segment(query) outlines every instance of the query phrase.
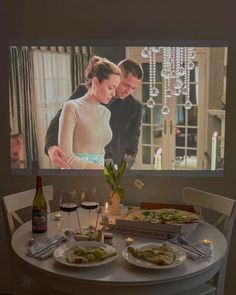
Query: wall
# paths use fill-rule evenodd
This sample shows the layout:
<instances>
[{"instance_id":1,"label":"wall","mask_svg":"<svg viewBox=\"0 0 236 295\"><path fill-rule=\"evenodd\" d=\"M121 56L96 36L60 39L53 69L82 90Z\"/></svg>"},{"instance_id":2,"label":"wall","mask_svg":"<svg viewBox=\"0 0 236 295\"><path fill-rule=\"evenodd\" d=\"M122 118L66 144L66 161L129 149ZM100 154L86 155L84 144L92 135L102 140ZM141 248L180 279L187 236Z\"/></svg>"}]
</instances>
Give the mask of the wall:
<instances>
[{"instance_id":1,"label":"wall","mask_svg":"<svg viewBox=\"0 0 236 295\"><path fill-rule=\"evenodd\" d=\"M191 9L189 1L165 1L161 2L156 0L142 1L137 0L123 1L108 1L104 0L96 1L88 0L84 1L76 0L67 2L60 0L55 1L51 0L44 4L43 1L28 2L24 0L18 1L3 2L3 7L0 11L1 27L0 66L0 116L1 120L0 129L0 196L34 187L34 178L30 176L12 176L9 167L9 133L8 110L7 47L7 41L12 40L34 40L36 44L42 40L47 40L51 38L55 40L70 40L83 39L110 40L114 39L127 40L145 40L149 39L158 40L229 40L229 48L227 97L226 144L225 175L221 178L201 177L196 178L190 177L146 177L140 174L140 178L146 183L141 193L132 186L133 181L132 177L125 179L126 203L138 204L141 200L174 202L180 201L183 187L187 185L235 198L235 182L236 152L236 138L234 129L236 125L236 102L235 98L236 86L234 79L236 75L236 47L235 32L236 28L234 11L226 1L191 1ZM64 186L73 186L79 191L84 186L90 184L96 186L101 197L105 198L108 193L108 189L101 177L78 177L48 176L44 178L45 184L52 184L55 188L55 197L58 201L58 194ZM9 289L9 260L7 254L6 238L0 210L0 265L5 265L0 270L0 293ZM234 244L231 248L230 267L227 278L227 295L233 294L230 290L236 289L236 283L233 279L233 272L235 257L233 249L236 245L236 232L234 228ZM55 208L59 205L55 202Z\"/></svg>"}]
</instances>

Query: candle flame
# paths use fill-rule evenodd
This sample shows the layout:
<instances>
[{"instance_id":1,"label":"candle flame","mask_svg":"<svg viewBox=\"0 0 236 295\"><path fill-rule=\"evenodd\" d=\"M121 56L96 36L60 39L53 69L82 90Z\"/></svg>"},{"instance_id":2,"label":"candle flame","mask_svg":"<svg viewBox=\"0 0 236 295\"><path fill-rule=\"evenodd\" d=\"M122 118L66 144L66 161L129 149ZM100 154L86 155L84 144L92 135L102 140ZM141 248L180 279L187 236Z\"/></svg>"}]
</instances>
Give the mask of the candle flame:
<instances>
[{"instance_id":1,"label":"candle flame","mask_svg":"<svg viewBox=\"0 0 236 295\"><path fill-rule=\"evenodd\" d=\"M60 220L62 216L60 213L58 213L54 215L54 220L59 221L60 221Z\"/></svg>"},{"instance_id":2,"label":"candle flame","mask_svg":"<svg viewBox=\"0 0 236 295\"><path fill-rule=\"evenodd\" d=\"M162 153L162 148L158 148L156 152L156 155L161 155Z\"/></svg>"},{"instance_id":3,"label":"candle flame","mask_svg":"<svg viewBox=\"0 0 236 295\"><path fill-rule=\"evenodd\" d=\"M203 244L208 245L211 243L210 240L206 239L203 239L202 242Z\"/></svg>"},{"instance_id":4,"label":"candle flame","mask_svg":"<svg viewBox=\"0 0 236 295\"><path fill-rule=\"evenodd\" d=\"M217 137L218 136L218 132L216 130L213 134L213 137Z\"/></svg>"},{"instance_id":5,"label":"candle flame","mask_svg":"<svg viewBox=\"0 0 236 295\"><path fill-rule=\"evenodd\" d=\"M108 202L105 202L105 210L108 210Z\"/></svg>"},{"instance_id":6,"label":"candle flame","mask_svg":"<svg viewBox=\"0 0 236 295\"><path fill-rule=\"evenodd\" d=\"M134 242L134 239L130 237L129 236L126 240L126 244L129 246L130 245Z\"/></svg>"}]
</instances>

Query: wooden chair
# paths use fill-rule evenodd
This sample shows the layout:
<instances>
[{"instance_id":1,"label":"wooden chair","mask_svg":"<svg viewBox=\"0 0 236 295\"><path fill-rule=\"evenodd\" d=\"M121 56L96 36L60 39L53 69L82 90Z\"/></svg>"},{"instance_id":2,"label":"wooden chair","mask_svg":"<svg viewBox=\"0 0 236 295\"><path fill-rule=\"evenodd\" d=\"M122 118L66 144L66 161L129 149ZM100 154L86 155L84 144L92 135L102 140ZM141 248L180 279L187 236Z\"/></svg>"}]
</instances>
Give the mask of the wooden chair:
<instances>
[{"instance_id":1,"label":"wooden chair","mask_svg":"<svg viewBox=\"0 0 236 295\"><path fill-rule=\"evenodd\" d=\"M206 295L211 294L224 295L224 286L228 255L229 247L235 218L236 214L236 201L216 194L198 190L189 187L185 187L183 191L183 201L189 205L193 205L196 211L197 211L201 214L203 208L211 210L218 213L220 216L216 222L213 225L217 227L221 226L221 231L225 236L227 240L228 244L228 249L219 272L211 281L199 287L181 294L182 295Z\"/></svg>"},{"instance_id":2,"label":"wooden chair","mask_svg":"<svg viewBox=\"0 0 236 295\"><path fill-rule=\"evenodd\" d=\"M31 189L31 190L24 191L9 195L5 196L2 198L3 204L3 208L6 214L8 224L10 233L12 235L16 229L16 222L20 225L24 223L22 219L17 213L19 210L32 206L33 200L35 193L35 189ZM46 199L47 203L48 212L50 213L51 211L49 201L53 200L53 187L50 185L43 187L43 192Z\"/></svg>"}]
</instances>

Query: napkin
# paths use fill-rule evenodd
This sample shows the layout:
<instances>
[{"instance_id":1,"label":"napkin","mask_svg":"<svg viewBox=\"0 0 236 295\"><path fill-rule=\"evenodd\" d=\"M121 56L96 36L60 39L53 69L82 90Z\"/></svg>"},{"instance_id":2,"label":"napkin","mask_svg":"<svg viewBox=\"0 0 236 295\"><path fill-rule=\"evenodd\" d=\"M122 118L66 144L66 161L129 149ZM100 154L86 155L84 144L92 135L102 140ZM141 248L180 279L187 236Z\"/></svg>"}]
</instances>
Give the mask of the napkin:
<instances>
[{"instance_id":1,"label":"napkin","mask_svg":"<svg viewBox=\"0 0 236 295\"><path fill-rule=\"evenodd\" d=\"M26 254L31 257L41 260L44 260L52 256L54 252L54 251L58 246L67 241L67 239L65 236L59 235L54 235L44 239L46 240L38 241L36 240L32 245L28 246Z\"/></svg>"},{"instance_id":2,"label":"napkin","mask_svg":"<svg viewBox=\"0 0 236 295\"><path fill-rule=\"evenodd\" d=\"M188 244L188 245L180 243L176 238L172 238L174 239L169 240L169 242L176 245L180 247L185 251L187 256L192 259L196 261L201 261L209 259L212 255L212 246L204 245L203 243L199 242L192 244Z\"/></svg>"},{"instance_id":3,"label":"napkin","mask_svg":"<svg viewBox=\"0 0 236 295\"><path fill-rule=\"evenodd\" d=\"M199 242L198 243L192 244L190 247L192 246L193 247L197 249L198 249L204 253L205 253L205 256L201 255L196 255L191 252L185 254L189 255L187 256L197 261L200 261L205 260L212 256L212 246L204 245L203 243Z\"/></svg>"}]
</instances>

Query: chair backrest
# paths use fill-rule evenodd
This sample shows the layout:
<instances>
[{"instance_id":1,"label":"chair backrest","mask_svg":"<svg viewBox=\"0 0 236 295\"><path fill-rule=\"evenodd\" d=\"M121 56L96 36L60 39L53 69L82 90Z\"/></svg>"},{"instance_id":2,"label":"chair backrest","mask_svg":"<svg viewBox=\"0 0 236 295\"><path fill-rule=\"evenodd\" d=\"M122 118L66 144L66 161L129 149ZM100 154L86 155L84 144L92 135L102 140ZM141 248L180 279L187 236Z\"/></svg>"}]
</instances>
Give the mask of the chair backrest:
<instances>
[{"instance_id":1,"label":"chair backrest","mask_svg":"<svg viewBox=\"0 0 236 295\"><path fill-rule=\"evenodd\" d=\"M216 194L203 191L195 189L189 187L185 187L183 191L183 201L188 204L194 206L197 210L203 208L209 209L218 213L222 215L220 217L214 225L217 227L220 223L224 222L223 225L222 232L225 236L227 240L228 244L228 250L218 274L218 277L216 285L217 289L217 294L224 294L224 287L225 275L227 263L229 247L231 239L234 222L236 214L236 201L232 199L221 196Z\"/></svg>"},{"instance_id":2,"label":"chair backrest","mask_svg":"<svg viewBox=\"0 0 236 295\"><path fill-rule=\"evenodd\" d=\"M16 212L16 211L32 206L33 201L35 193L35 189L31 189L31 190L24 191L9 195L3 197L2 199L3 203L3 207L7 217L7 221L9 226L10 234L12 235L16 229L14 220L18 222L19 224L23 224L24 222L23 221ZM51 212L49 201L54 199L53 198L53 186L49 185L47 186L43 186L43 192L46 199L47 203L48 212Z\"/></svg>"}]
</instances>

